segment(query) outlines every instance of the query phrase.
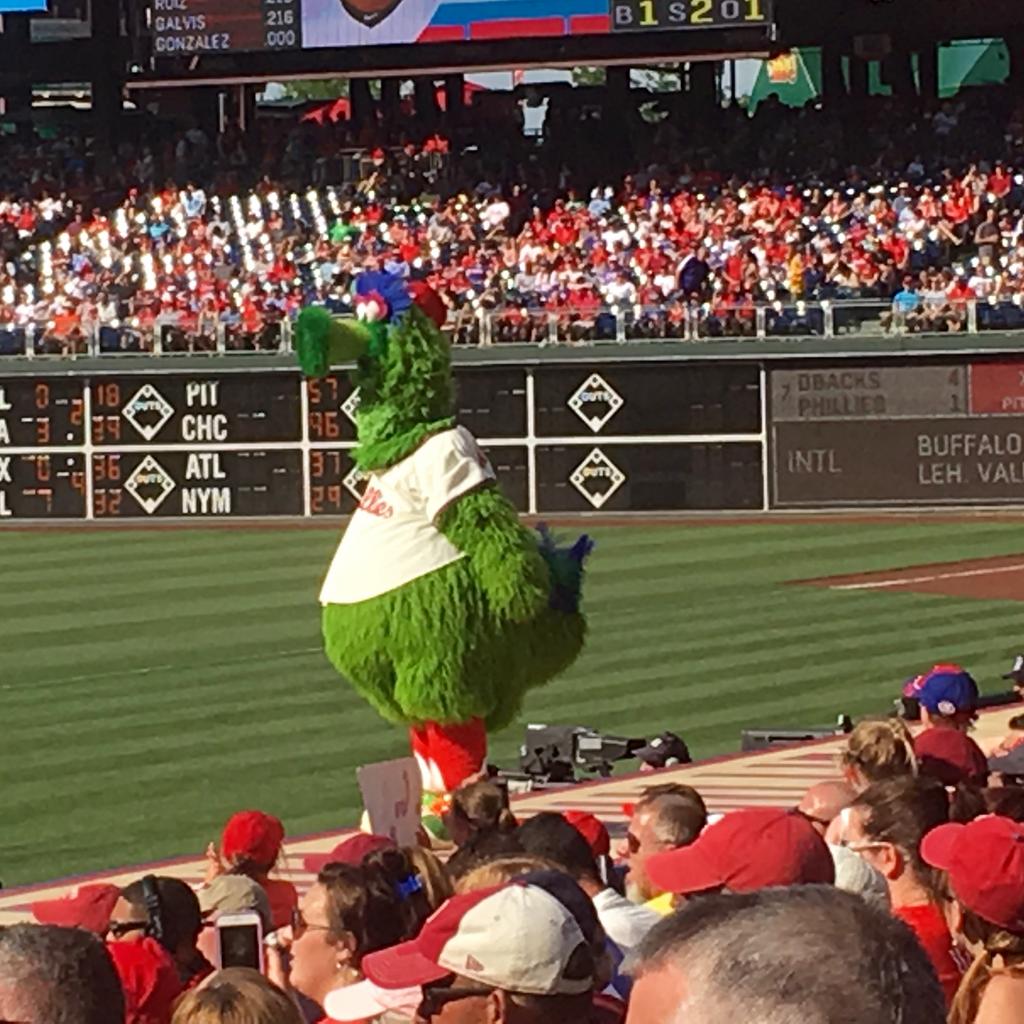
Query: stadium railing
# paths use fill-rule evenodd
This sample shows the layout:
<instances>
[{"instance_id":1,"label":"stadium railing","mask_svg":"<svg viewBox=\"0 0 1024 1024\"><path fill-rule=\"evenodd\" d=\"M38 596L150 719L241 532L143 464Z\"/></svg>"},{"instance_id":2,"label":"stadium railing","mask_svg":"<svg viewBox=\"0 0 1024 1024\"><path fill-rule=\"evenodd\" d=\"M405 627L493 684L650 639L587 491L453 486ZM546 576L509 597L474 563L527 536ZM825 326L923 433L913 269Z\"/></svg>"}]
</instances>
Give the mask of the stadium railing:
<instances>
[{"instance_id":1,"label":"stadium railing","mask_svg":"<svg viewBox=\"0 0 1024 1024\"><path fill-rule=\"evenodd\" d=\"M849 335L868 337L911 334L979 334L987 331L1024 332L1024 293L1008 299L922 300L912 311L886 300L821 300L737 305L669 303L663 306L602 306L591 309L561 308L553 310L511 305L488 309L465 306L452 312L445 329L453 345L486 347L505 344L580 345L642 341L757 340L816 337L826 339ZM232 354L290 352L294 325L285 317L246 323L234 315L197 327L193 317L186 324L167 317L147 326L133 320L102 325L58 338L53 323L0 324L0 356L29 358L185 354Z\"/></svg>"}]
</instances>

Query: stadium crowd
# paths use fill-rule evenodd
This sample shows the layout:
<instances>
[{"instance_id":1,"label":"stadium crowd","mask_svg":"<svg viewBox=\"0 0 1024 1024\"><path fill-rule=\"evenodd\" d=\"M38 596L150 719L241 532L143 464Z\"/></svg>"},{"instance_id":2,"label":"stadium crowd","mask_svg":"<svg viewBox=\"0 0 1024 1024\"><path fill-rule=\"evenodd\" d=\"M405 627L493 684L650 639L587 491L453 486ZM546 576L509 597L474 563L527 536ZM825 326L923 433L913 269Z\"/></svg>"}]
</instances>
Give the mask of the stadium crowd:
<instances>
[{"instance_id":1,"label":"stadium crowd","mask_svg":"<svg viewBox=\"0 0 1024 1024\"><path fill-rule=\"evenodd\" d=\"M285 833L279 820L258 810L237 813L208 852L207 878L196 890L176 878L146 876L126 886L84 885L69 896L33 905L38 923L0 927L0 1020L22 1024L239 1024L441 1021L451 1024L667 1024L729 1020L778 1024L1008 1024L1024 1015L1024 718L1011 719L1009 734L986 755L968 734L980 697L972 677L957 665L938 665L909 683L903 693L919 705L922 729L913 736L900 718L862 720L849 734L834 779L813 785L796 808L753 807L710 816L700 793L675 777L646 786L637 802L624 808L629 827L617 848L603 823L587 812L545 813L517 822L501 783L487 777L456 790L446 817L449 842L444 863L427 844L400 848L387 838L360 832L303 864L316 880L302 894L275 873ZM246 911L261 921L262 957L254 944L251 965L220 966L219 927ZM671 766L674 745L650 744L641 754L650 768ZM1011 675L1024 688L1024 668Z\"/></svg>"},{"instance_id":2,"label":"stadium crowd","mask_svg":"<svg viewBox=\"0 0 1024 1024\"><path fill-rule=\"evenodd\" d=\"M724 109L714 123L682 126L677 116L652 125L637 117L622 128L633 165L608 157L614 129L583 106L554 108L543 143L526 137L512 123L452 143L436 131L418 140L365 136L361 175L343 183L339 152L353 137L307 123L286 129L277 122L246 135L230 132L211 141L199 128L166 137L162 145L126 144L103 175L84 141L66 138L51 142L0 140L0 353L22 351L26 329L34 327L36 352L75 353L95 337L101 351L149 350L157 326L165 326L168 347L245 349L279 347L280 325L311 301L344 311L351 277L362 268L388 268L426 279L447 301L454 338L473 342L683 336L689 323L700 335L823 333L822 303L856 299L874 302L873 318L885 331L964 331L975 299L980 328L1024 328L1024 106L996 88L930 106L879 98L854 119L826 109L787 110L768 100L751 119L738 108ZM867 315L837 306L835 330L855 330Z\"/></svg>"}]
</instances>

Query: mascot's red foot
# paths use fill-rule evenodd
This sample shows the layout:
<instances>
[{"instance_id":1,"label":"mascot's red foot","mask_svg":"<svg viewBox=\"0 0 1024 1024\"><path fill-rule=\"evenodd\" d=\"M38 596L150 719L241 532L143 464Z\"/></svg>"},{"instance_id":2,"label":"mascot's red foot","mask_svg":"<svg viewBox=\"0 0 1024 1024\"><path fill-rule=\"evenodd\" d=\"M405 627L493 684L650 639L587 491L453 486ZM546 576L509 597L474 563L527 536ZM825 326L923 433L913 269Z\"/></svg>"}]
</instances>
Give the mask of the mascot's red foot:
<instances>
[{"instance_id":1,"label":"mascot's red foot","mask_svg":"<svg viewBox=\"0 0 1024 1024\"><path fill-rule=\"evenodd\" d=\"M475 718L463 723L446 725L430 722L411 727L410 734L412 751L421 769L424 793L444 794L454 790L467 779L479 773L485 766L487 747L487 737L485 725L481 719Z\"/></svg>"}]
</instances>

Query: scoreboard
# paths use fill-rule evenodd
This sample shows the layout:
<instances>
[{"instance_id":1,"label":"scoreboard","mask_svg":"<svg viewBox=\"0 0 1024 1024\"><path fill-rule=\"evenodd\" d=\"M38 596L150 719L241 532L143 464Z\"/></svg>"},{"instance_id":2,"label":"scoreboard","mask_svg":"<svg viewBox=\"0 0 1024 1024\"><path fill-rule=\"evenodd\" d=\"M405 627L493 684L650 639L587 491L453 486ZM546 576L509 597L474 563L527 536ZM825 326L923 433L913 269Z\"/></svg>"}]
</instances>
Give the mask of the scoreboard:
<instances>
[{"instance_id":1,"label":"scoreboard","mask_svg":"<svg viewBox=\"0 0 1024 1024\"><path fill-rule=\"evenodd\" d=\"M148 12L154 58L227 55L232 53L293 51L331 48L533 38L578 37L653 30L713 30L758 29L764 32L772 25L771 0L547 0L542 4L528 0L282 0L149 0Z\"/></svg>"},{"instance_id":2,"label":"scoreboard","mask_svg":"<svg viewBox=\"0 0 1024 1024\"><path fill-rule=\"evenodd\" d=\"M912 504L999 504L1024 502L1024 360L913 365L869 365L777 370L771 373L772 494L776 508Z\"/></svg>"},{"instance_id":3,"label":"scoreboard","mask_svg":"<svg viewBox=\"0 0 1024 1024\"><path fill-rule=\"evenodd\" d=\"M894 505L987 505L1024 503L1024 358L900 360L667 360L641 357L630 359L577 358L531 364L477 363L456 365L457 418L479 438L507 495L521 511L539 514L648 511L801 509ZM350 513L361 500L365 481L354 459L359 394L344 372L308 382L291 368L261 370L28 374L0 376L0 520L333 516Z\"/></svg>"},{"instance_id":4,"label":"scoreboard","mask_svg":"<svg viewBox=\"0 0 1024 1024\"><path fill-rule=\"evenodd\" d=\"M359 394L343 372L309 382L290 369L187 374L154 372L0 378L0 519L48 518L79 519L252 516L325 516L351 513L361 498L365 482L354 461ZM647 509L710 509L725 505L758 509L762 501L762 438L757 367L685 364L591 366L459 366L456 371L458 419L479 437L507 495L523 511L542 512Z\"/></svg>"}]
</instances>

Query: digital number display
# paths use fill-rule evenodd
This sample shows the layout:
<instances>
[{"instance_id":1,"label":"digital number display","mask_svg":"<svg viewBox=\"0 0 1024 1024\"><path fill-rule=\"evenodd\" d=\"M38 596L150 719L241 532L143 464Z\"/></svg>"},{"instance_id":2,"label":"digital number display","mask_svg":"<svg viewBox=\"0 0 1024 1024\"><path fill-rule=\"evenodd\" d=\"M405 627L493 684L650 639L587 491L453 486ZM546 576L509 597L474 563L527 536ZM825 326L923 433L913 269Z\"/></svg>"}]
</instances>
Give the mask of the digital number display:
<instances>
[{"instance_id":1,"label":"digital number display","mask_svg":"<svg viewBox=\"0 0 1024 1024\"><path fill-rule=\"evenodd\" d=\"M5 448L82 445L84 436L84 405L82 384L71 380L56 379L38 380L12 377L0 381L0 453Z\"/></svg>"},{"instance_id":2,"label":"digital number display","mask_svg":"<svg viewBox=\"0 0 1024 1024\"><path fill-rule=\"evenodd\" d=\"M301 0L151 0L151 12L154 54L158 57L226 53L241 51L297 49L301 44Z\"/></svg>"},{"instance_id":3,"label":"digital number display","mask_svg":"<svg viewBox=\"0 0 1024 1024\"><path fill-rule=\"evenodd\" d=\"M169 516L193 517L301 515L303 510L301 453L294 450L260 451L202 451L170 451L93 454L91 464L93 487L93 514L95 518Z\"/></svg>"},{"instance_id":4,"label":"digital number display","mask_svg":"<svg viewBox=\"0 0 1024 1024\"><path fill-rule=\"evenodd\" d=\"M231 442L267 442L296 440L300 433L300 400L295 378L289 374L240 374L212 376L161 376L96 378L93 383L90 427L92 443L97 446L180 443L187 444L213 444Z\"/></svg>"},{"instance_id":5,"label":"digital number display","mask_svg":"<svg viewBox=\"0 0 1024 1024\"><path fill-rule=\"evenodd\" d=\"M0 451L0 522L10 518L84 518L86 513L85 456L81 453L56 453L4 454Z\"/></svg>"},{"instance_id":6,"label":"digital number display","mask_svg":"<svg viewBox=\"0 0 1024 1024\"><path fill-rule=\"evenodd\" d=\"M665 29L722 28L745 26L761 26L768 23L768 0L611 0L611 25L614 32Z\"/></svg>"}]
</instances>

